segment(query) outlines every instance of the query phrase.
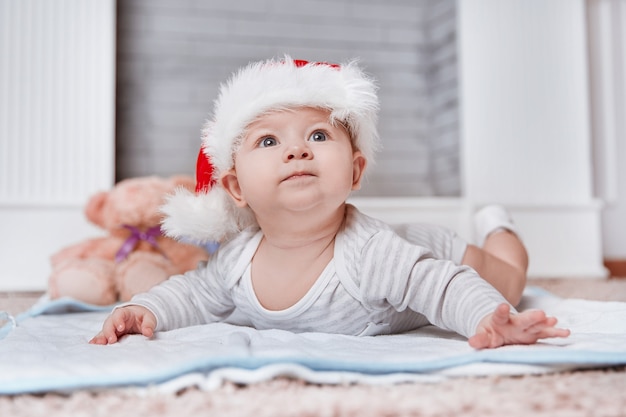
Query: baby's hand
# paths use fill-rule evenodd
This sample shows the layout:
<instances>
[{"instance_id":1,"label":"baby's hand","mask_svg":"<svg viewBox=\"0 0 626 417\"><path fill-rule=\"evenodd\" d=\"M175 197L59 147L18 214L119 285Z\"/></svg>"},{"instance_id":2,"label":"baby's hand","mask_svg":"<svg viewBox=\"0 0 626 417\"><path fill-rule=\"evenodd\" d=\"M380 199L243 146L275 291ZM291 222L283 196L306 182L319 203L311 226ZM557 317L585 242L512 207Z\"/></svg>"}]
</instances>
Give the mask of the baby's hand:
<instances>
[{"instance_id":1,"label":"baby's hand","mask_svg":"<svg viewBox=\"0 0 626 417\"><path fill-rule=\"evenodd\" d=\"M111 314L104 322L102 330L90 340L89 344L98 344L103 345L116 343L121 336L128 334L141 334L147 337L152 337L156 324L156 318L153 313L144 307L136 305L131 305L115 309Z\"/></svg>"},{"instance_id":2,"label":"baby's hand","mask_svg":"<svg viewBox=\"0 0 626 417\"><path fill-rule=\"evenodd\" d=\"M544 311L538 310L531 310L522 312L518 314L510 314L510 306L504 303L499 305L493 313L483 318L479 324L475 335L469 339L469 345L476 349L493 348L510 344L531 344L536 343L539 339L557 337L569 337L570 331L566 329L556 328L557 319L553 317L547 317Z\"/></svg>"}]
</instances>

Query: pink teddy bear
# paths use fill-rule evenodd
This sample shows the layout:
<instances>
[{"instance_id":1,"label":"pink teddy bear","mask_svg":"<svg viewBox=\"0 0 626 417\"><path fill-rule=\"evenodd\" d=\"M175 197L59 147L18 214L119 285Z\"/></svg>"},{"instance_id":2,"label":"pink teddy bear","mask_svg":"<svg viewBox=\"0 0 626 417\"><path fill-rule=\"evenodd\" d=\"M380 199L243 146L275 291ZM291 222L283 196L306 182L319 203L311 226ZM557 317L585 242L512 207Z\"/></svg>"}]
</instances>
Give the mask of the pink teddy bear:
<instances>
[{"instance_id":1,"label":"pink teddy bear","mask_svg":"<svg viewBox=\"0 0 626 417\"><path fill-rule=\"evenodd\" d=\"M87 219L107 232L106 236L87 240L63 249L51 257L52 270L49 280L49 294L51 299L69 297L95 305L108 305L120 301L127 301L134 295L147 290L174 275L196 268L199 262L207 260L209 255L204 248L180 242L162 235L160 231L161 214L159 210L166 197L178 187L184 187L194 191L195 180L187 176L177 176L167 179L152 176L121 180L111 191L98 193L91 197L85 209Z\"/></svg>"}]
</instances>

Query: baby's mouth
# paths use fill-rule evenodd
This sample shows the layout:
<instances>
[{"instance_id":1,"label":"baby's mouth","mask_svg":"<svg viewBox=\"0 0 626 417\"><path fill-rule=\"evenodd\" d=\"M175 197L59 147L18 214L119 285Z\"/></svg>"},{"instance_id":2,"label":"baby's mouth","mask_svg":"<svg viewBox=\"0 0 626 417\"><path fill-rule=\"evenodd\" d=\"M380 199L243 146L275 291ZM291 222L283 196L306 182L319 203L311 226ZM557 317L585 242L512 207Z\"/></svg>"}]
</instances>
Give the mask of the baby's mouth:
<instances>
[{"instance_id":1,"label":"baby's mouth","mask_svg":"<svg viewBox=\"0 0 626 417\"><path fill-rule=\"evenodd\" d=\"M303 172L295 172L283 179L283 182L286 181L301 179L315 176L311 173L302 171Z\"/></svg>"}]
</instances>

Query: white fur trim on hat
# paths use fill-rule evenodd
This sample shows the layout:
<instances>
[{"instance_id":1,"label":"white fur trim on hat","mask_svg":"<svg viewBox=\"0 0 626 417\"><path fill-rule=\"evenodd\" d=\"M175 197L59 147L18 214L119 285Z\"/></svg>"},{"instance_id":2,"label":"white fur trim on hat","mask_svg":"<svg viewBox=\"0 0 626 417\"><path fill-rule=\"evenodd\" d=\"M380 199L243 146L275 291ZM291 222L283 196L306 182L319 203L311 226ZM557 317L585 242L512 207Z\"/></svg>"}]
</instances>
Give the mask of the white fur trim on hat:
<instances>
[{"instance_id":1,"label":"white fur trim on hat","mask_svg":"<svg viewBox=\"0 0 626 417\"><path fill-rule=\"evenodd\" d=\"M302 107L315 107L329 110L331 119L340 122L348 128L355 145L371 164L379 144L377 126L378 102L375 84L372 79L365 75L354 61L339 65L320 63L302 63L287 56L283 59L252 63L233 74L227 82L221 85L212 116L202 129L202 149L213 167L213 179L218 180L221 174L234 166L234 156L248 125L261 115L272 110ZM178 238L186 237L199 241L219 241L256 222L250 210L237 208L217 182L208 191L204 190L196 195L184 190L177 191L168 201L162 210L167 216L163 223L166 234Z\"/></svg>"},{"instance_id":2,"label":"white fur trim on hat","mask_svg":"<svg viewBox=\"0 0 626 417\"><path fill-rule=\"evenodd\" d=\"M252 213L248 208L237 208L222 187L215 186L207 193L195 194L184 188L179 188L169 198L161 210L165 216L162 225L165 234L178 239L183 239L198 243L217 242L240 231L256 222Z\"/></svg>"}]
</instances>

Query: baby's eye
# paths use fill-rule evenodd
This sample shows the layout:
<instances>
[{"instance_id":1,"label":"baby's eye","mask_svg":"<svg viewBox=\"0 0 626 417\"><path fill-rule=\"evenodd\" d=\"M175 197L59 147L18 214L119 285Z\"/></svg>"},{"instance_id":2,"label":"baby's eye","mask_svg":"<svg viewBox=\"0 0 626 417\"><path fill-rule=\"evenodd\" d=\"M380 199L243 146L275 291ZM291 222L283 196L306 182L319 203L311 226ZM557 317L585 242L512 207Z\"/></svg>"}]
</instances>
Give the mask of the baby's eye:
<instances>
[{"instance_id":1,"label":"baby's eye","mask_svg":"<svg viewBox=\"0 0 626 417\"><path fill-rule=\"evenodd\" d=\"M315 142L322 142L327 140L326 134L324 132L320 131L316 131L310 136L309 140Z\"/></svg>"},{"instance_id":2,"label":"baby's eye","mask_svg":"<svg viewBox=\"0 0 626 417\"><path fill-rule=\"evenodd\" d=\"M277 145L277 141L275 138L271 137L266 137L262 139L261 139L259 143L259 147L263 148Z\"/></svg>"}]
</instances>

